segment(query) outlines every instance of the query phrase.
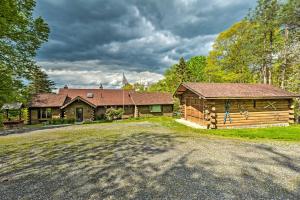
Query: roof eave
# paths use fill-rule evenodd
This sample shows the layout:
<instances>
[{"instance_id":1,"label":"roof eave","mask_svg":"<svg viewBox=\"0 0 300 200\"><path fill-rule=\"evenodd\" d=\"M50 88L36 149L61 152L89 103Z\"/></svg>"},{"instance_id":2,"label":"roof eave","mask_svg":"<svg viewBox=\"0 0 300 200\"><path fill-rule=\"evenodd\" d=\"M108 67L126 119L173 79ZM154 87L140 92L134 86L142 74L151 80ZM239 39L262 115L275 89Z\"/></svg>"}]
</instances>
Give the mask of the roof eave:
<instances>
[{"instance_id":1,"label":"roof eave","mask_svg":"<svg viewBox=\"0 0 300 200\"><path fill-rule=\"evenodd\" d=\"M299 97L300 96L269 96L265 97L206 97L206 99L291 99Z\"/></svg>"},{"instance_id":2,"label":"roof eave","mask_svg":"<svg viewBox=\"0 0 300 200\"><path fill-rule=\"evenodd\" d=\"M60 107L60 109L64 109L65 108L77 100L80 100L84 102L94 108L98 107L94 104L90 102L79 96L76 97L66 104Z\"/></svg>"},{"instance_id":3,"label":"roof eave","mask_svg":"<svg viewBox=\"0 0 300 200\"><path fill-rule=\"evenodd\" d=\"M185 83L181 83L177 88L174 93L173 96L176 96L178 90L181 85L187 89L191 91L199 96L204 99L206 98L204 95L198 92L190 87Z\"/></svg>"}]
</instances>

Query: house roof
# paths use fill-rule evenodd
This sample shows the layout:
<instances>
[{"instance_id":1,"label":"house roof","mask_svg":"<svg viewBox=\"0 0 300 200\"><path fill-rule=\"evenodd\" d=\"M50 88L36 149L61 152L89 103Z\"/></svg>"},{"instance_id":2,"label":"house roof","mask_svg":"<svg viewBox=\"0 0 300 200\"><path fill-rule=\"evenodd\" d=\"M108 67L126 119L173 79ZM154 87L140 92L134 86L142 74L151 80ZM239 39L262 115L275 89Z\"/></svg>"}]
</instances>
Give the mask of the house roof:
<instances>
[{"instance_id":1,"label":"house roof","mask_svg":"<svg viewBox=\"0 0 300 200\"><path fill-rule=\"evenodd\" d=\"M154 92L139 92L117 89L74 89L64 88L59 90L58 94L40 94L35 96L32 100L30 107L59 107L63 108L66 107L73 102L77 100L80 100L88 104L93 107L100 106L112 106L123 105L123 99L124 101L124 105L144 105L169 104L173 104L173 100L172 95L168 93Z\"/></svg>"},{"instance_id":2,"label":"house roof","mask_svg":"<svg viewBox=\"0 0 300 200\"><path fill-rule=\"evenodd\" d=\"M16 102L14 103L7 103L2 106L1 110L18 110L22 108L23 106L23 104L21 103Z\"/></svg>"},{"instance_id":3,"label":"house roof","mask_svg":"<svg viewBox=\"0 0 300 200\"><path fill-rule=\"evenodd\" d=\"M34 95L29 106L30 107L59 107L63 106L67 97L67 96L62 94L46 93L42 93L40 94Z\"/></svg>"},{"instance_id":4,"label":"house roof","mask_svg":"<svg viewBox=\"0 0 300 200\"><path fill-rule=\"evenodd\" d=\"M79 96L78 96L72 99L69 99L71 100L65 103L67 104L65 104L60 108L62 109L73 103L74 101L79 100L84 102L92 107L96 108L95 107L97 106L95 105Z\"/></svg>"},{"instance_id":5,"label":"house roof","mask_svg":"<svg viewBox=\"0 0 300 200\"><path fill-rule=\"evenodd\" d=\"M124 91L120 89L70 89L62 88L64 89L59 89L58 93L62 95L66 95L72 99L78 97L78 96L87 101L97 106L118 105L123 105L123 93L124 95L124 104L127 105L133 105L132 99L131 99L129 95L130 91ZM88 97L88 93L93 94L92 97Z\"/></svg>"},{"instance_id":6,"label":"house roof","mask_svg":"<svg viewBox=\"0 0 300 200\"><path fill-rule=\"evenodd\" d=\"M144 93L138 92L132 92L131 95L133 102L137 105L146 105L169 104L173 104L173 99L171 94L170 93L154 92L142 92Z\"/></svg>"},{"instance_id":7,"label":"house roof","mask_svg":"<svg viewBox=\"0 0 300 200\"><path fill-rule=\"evenodd\" d=\"M204 98L209 99L223 99L238 98L242 98L246 99L248 98L255 99L259 99L263 98L267 99L278 98L291 98L300 96L286 91L282 89L270 85L262 84L254 84L232 83L183 83L176 89L175 95L179 95L186 91L187 89Z\"/></svg>"}]
</instances>

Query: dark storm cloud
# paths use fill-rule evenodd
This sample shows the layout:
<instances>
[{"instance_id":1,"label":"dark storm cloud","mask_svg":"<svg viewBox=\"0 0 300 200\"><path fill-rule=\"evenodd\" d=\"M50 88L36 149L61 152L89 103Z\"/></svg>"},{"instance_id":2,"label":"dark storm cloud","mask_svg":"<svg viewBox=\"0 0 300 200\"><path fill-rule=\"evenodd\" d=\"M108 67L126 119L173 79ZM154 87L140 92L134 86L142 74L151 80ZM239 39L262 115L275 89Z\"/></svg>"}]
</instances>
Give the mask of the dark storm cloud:
<instances>
[{"instance_id":1,"label":"dark storm cloud","mask_svg":"<svg viewBox=\"0 0 300 200\"><path fill-rule=\"evenodd\" d=\"M43 0L37 2L36 15L41 15L49 24L51 31L49 41L40 49L37 59L46 71L50 73L57 82L62 82L54 71L100 71L104 73L125 71L138 73L147 72L161 74L169 65L173 64L182 56L187 59L194 55L207 54L217 34L244 17L248 9L254 5L255 0L248 1L240 0L147 0L69 0Z\"/></svg>"}]
</instances>

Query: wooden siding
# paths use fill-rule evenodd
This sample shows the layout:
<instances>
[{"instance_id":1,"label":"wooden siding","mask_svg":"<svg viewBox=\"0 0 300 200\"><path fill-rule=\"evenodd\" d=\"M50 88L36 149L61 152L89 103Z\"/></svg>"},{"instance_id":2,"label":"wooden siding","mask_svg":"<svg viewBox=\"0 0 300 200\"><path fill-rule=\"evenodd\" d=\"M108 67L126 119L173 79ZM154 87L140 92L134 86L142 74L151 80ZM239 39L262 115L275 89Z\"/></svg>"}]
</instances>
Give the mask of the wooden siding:
<instances>
[{"instance_id":1,"label":"wooden siding","mask_svg":"<svg viewBox=\"0 0 300 200\"><path fill-rule=\"evenodd\" d=\"M253 100L231 100L230 105L229 112L232 120L231 124L228 116L225 124L224 125L225 109L225 100L215 100L216 115L216 119L215 123L218 128L222 128L240 126L263 125L285 123L289 123L289 101L284 99L280 100L255 100L255 104Z\"/></svg>"},{"instance_id":2,"label":"wooden siding","mask_svg":"<svg viewBox=\"0 0 300 200\"><path fill-rule=\"evenodd\" d=\"M207 126L209 122L205 119L207 118L205 114L204 114L206 109L205 105L206 105L204 100L198 98L200 97L188 90L181 95L180 102L180 107L181 117L186 119L186 120L194 122L204 126Z\"/></svg>"},{"instance_id":3,"label":"wooden siding","mask_svg":"<svg viewBox=\"0 0 300 200\"><path fill-rule=\"evenodd\" d=\"M225 128L241 126L254 126L258 125L281 124L292 123L293 119L293 115L290 106L290 99L271 99L267 100L261 99L254 100L250 99L246 100L238 99L230 100L230 105L229 112L232 122L230 122L229 117L224 125L225 109L225 100L208 100L200 99L199 96L188 90L180 96L180 108L181 116L187 120L205 126L209 128Z\"/></svg>"}]
</instances>

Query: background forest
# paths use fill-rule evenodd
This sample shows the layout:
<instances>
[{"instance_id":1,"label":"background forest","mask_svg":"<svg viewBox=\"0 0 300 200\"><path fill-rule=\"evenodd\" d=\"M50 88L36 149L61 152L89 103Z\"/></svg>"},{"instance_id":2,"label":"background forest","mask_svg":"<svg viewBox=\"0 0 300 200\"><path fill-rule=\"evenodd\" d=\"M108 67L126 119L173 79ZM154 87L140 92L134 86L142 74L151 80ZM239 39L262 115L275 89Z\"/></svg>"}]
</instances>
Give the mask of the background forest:
<instances>
[{"instance_id":1,"label":"background forest","mask_svg":"<svg viewBox=\"0 0 300 200\"><path fill-rule=\"evenodd\" d=\"M182 82L221 82L244 83L258 83L271 84L293 92L300 93L300 0L258 0L256 8L249 11L248 15L241 21L234 24L228 29L218 35L208 56L201 55L193 57L186 61L181 57L178 63L166 69L163 79L156 83L146 87L138 83L124 87L128 89L174 92L177 86ZM33 18L33 10L35 6L35 0L18 1L14 0L0 0L0 103L0 107L7 102L19 102L28 103L32 95L42 92L51 92L54 88L54 84L35 62L36 53L43 43L47 41L50 30L46 22L40 17Z\"/></svg>"},{"instance_id":2,"label":"background forest","mask_svg":"<svg viewBox=\"0 0 300 200\"><path fill-rule=\"evenodd\" d=\"M174 92L179 83L184 82L220 82L243 83L258 83L271 84L293 92L300 92L300 1L294 0L290 0L281 2L274 0L259 0L255 9L249 11L248 15L241 21L234 24L228 29L218 35L208 56L196 56L186 61L181 57L179 63L172 66L165 72L165 78L157 83L150 86L148 89L152 91L163 91Z\"/></svg>"}]
</instances>

